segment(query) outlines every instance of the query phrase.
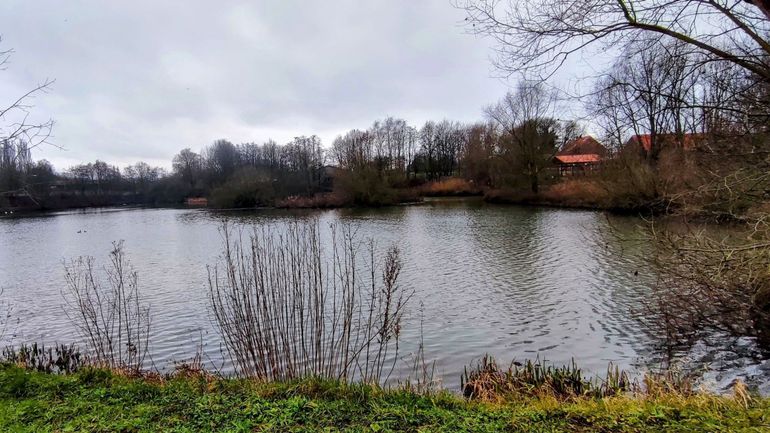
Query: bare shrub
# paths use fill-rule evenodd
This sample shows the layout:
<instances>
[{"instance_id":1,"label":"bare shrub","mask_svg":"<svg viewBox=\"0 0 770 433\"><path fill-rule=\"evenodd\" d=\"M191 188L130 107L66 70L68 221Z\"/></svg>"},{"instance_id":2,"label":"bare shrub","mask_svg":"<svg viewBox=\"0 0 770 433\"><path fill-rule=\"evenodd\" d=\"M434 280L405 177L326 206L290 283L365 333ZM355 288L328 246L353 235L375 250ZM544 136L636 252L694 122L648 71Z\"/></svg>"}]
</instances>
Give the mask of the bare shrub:
<instances>
[{"instance_id":1,"label":"bare shrub","mask_svg":"<svg viewBox=\"0 0 770 433\"><path fill-rule=\"evenodd\" d=\"M345 206L349 204L348 200L344 195L339 192L331 192L327 193L317 193L310 197L300 196L290 196L276 201L276 207L283 208L337 208Z\"/></svg>"},{"instance_id":2,"label":"bare shrub","mask_svg":"<svg viewBox=\"0 0 770 433\"><path fill-rule=\"evenodd\" d=\"M430 196L464 196L479 195L482 191L482 189L476 185L474 181L455 177L452 177L441 180L428 183L419 188L419 190L423 195Z\"/></svg>"},{"instance_id":3,"label":"bare shrub","mask_svg":"<svg viewBox=\"0 0 770 433\"><path fill-rule=\"evenodd\" d=\"M90 361L100 366L137 372L141 371L148 351L150 321L149 308L142 303L138 283L138 276L125 255L122 242L113 242L113 248L109 256L109 262L102 270L106 279L101 280L93 257L81 257L65 264L66 289L62 292L66 306L65 313L79 331L86 344Z\"/></svg>"},{"instance_id":4,"label":"bare shrub","mask_svg":"<svg viewBox=\"0 0 770 433\"><path fill-rule=\"evenodd\" d=\"M394 368L397 356L402 319L409 296L400 288L397 281L402 266L398 249L392 246L385 255L381 267L376 266L376 255L373 241L366 246L366 266L359 254L360 245L351 227L332 225L330 229L330 245L326 249L322 244L318 221L292 223L280 234L280 228L273 226L254 227L246 238L242 230L235 232L225 223L222 229L224 247L221 265L209 269L210 300L216 325L221 333L232 361L241 375L267 381L296 379L310 376L348 381L359 380L369 383L386 382Z\"/></svg>"},{"instance_id":5,"label":"bare shrub","mask_svg":"<svg viewBox=\"0 0 770 433\"><path fill-rule=\"evenodd\" d=\"M407 358L410 366L410 373L400 385L403 390L421 395L433 395L442 390L442 384L441 379L435 377L436 364L435 360L431 362L427 361L425 355L424 334L423 330L424 316L424 305L421 301L420 306L420 342L417 351Z\"/></svg>"},{"instance_id":6,"label":"bare shrub","mask_svg":"<svg viewBox=\"0 0 770 433\"><path fill-rule=\"evenodd\" d=\"M645 303L647 328L662 338L669 351L691 344L708 332L716 331L729 335L759 337L760 343L770 343L770 247L768 227L764 221L759 220L748 234L743 225L718 232L685 227L678 232L674 230L661 230L653 226L649 233L658 250L654 260L661 277L660 282Z\"/></svg>"},{"instance_id":7,"label":"bare shrub","mask_svg":"<svg viewBox=\"0 0 770 433\"><path fill-rule=\"evenodd\" d=\"M653 168L642 159L632 155L622 154L615 159L605 162L599 175L598 182L604 190L608 207L619 209L655 209L660 207L660 180L655 174Z\"/></svg>"}]
</instances>

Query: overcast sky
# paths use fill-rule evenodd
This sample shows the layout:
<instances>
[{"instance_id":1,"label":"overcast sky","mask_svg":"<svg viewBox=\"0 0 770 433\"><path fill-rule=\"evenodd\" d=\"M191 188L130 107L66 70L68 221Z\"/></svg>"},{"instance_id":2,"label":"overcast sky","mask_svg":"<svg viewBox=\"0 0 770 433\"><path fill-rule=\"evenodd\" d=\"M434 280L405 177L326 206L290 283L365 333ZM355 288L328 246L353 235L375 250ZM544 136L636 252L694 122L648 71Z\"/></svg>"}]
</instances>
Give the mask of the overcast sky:
<instances>
[{"instance_id":1,"label":"overcast sky","mask_svg":"<svg viewBox=\"0 0 770 433\"><path fill-rule=\"evenodd\" d=\"M141 160L168 167L174 154L186 146L196 150L222 137L237 143L273 139L282 143L298 135L318 135L328 147L335 136L352 128L367 128L375 119L391 116L402 117L417 127L427 119L480 120L483 107L503 96L509 84L495 77L489 62L490 42L465 33L461 23L464 15L446 0L222 1L57 1L3 0L0 4L0 48L16 50L7 70L0 72L0 101L6 101L49 77L57 80L49 93L36 98L34 116L56 120L53 142L67 150L38 149L33 157L49 159L59 170L75 163L100 159L123 166Z\"/></svg>"}]
</instances>

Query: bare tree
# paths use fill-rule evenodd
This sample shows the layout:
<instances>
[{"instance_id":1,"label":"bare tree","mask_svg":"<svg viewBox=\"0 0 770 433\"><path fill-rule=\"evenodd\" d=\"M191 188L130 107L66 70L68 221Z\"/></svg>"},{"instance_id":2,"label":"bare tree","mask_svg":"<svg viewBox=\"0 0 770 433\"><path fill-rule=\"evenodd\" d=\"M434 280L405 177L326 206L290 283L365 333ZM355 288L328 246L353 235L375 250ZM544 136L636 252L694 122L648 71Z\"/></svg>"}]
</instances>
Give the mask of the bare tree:
<instances>
[{"instance_id":1,"label":"bare tree","mask_svg":"<svg viewBox=\"0 0 770 433\"><path fill-rule=\"evenodd\" d=\"M618 59L609 73L597 82L597 90L589 101L589 109L618 148L632 135L650 134L650 147L644 156L654 164L659 159L665 136L681 137L690 133L702 132L702 118L698 107L703 88L699 84L702 65L699 60L685 51L681 43L666 44L644 41L637 44L639 48L633 56Z\"/></svg>"},{"instance_id":2,"label":"bare tree","mask_svg":"<svg viewBox=\"0 0 770 433\"><path fill-rule=\"evenodd\" d=\"M509 92L496 104L489 107L485 110L486 115L502 132L496 156L504 162L504 171L515 169L525 176L533 193L538 193L541 180L558 148L557 143L557 134L558 122L551 117L555 106L555 95L549 91L541 84L521 83L515 92Z\"/></svg>"},{"instance_id":3,"label":"bare tree","mask_svg":"<svg viewBox=\"0 0 770 433\"><path fill-rule=\"evenodd\" d=\"M722 0L691 0L673 1L651 0L565 0L553 1L539 0L523 2L512 0L457 0L455 4L466 11L470 32L491 37L497 44L496 66L506 73L527 72L548 76L561 66L571 54L588 49L606 49L623 45L645 34L655 35L662 39L681 41L692 49L718 59L733 63L766 81L770 81L770 65L767 61L770 51L768 3L764 1Z\"/></svg>"},{"instance_id":4,"label":"bare tree","mask_svg":"<svg viewBox=\"0 0 770 433\"><path fill-rule=\"evenodd\" d=\"M13 195L26 196L33 202L37 203L26 176L26 172L32 164L30 151L35 148L45 143L50 144L49 140L53 126L53 121L49 120L42 122L35 121L30 118L34 98L48 91L53 84L53 80L47 79L9 102L0 104L0 200L6 195ZM12 49L0 50L0 71L5 70L13 53Z\"/></svg>"},{"instance_id":5,"label":"bare tree","mask_svg":"<svg viewBox=\"0 0 770 433\"><path fill-rule=\"evenodd\" d=\"M202 163L200 155L194 152L190 148L185 148L174 157L172 164L174 172L178 175L190 186L194 186L201 169Z\"/></svg>"},{"instance_id":6,"label":"bare tree","mask_svg":"<svg viewBox=\"0 0 770 433\"><path fill-rule=\"evenodd\" d=\"M44 143L50 144L49 140L53 126L53 119L42 122L35 122L30 119L31 110L33 107L32 100L40 94L46 93L54 83L52 79L47 79L8 103L0 105L0 142L24 142L28 149L32 149ZM14 50L8 49L0 52L0 71L6 69Z\"/></svg>"},{"instance_id":7,"label":"bare tree","mask_svg":"<svg viewBox=\"0 0 770 433\"><path fill-rule=\"evenodd\" d=\"M483 185L488 184L491 179L491 163L495 153L495 149L498 139L494 124L488 123L478 123L466 127L466 144L463 149L460 159L461 171L466 178Z\"/></svg>"}]
</instances>

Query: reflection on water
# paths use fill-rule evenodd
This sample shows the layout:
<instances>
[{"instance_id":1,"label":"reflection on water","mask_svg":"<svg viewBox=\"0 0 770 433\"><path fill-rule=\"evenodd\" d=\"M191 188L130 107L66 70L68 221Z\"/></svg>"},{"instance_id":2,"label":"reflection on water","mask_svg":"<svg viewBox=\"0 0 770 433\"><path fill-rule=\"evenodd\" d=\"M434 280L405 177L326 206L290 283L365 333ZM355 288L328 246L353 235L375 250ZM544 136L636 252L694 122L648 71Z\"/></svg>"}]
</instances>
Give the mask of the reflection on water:
<instances>
[{"instance_id":1,"label":"reflection on water","mask_svg":"<svg viewBox=\"0 0 770 433\"><path fill-rule=\"evenodd\" d=\"M602 373L610 360L624 368L639 365L652 358L652 345L632 313L656 278L643 259L650 252L643 242L624 240L610 232L610 226L630 239L639 220L606 216L598 212L491 206L471 201L449 201L418 206L370 210L298 211L265 210L246 213L214 213L202 210L143 210L74 212L20 219L0 219L0 286L14 307L11 331L4 339L15 341L70 342L77 338L62 309L63 260L86 254L105 260L112 241L124 238L127 253L139 273L140 285L150 304L153 318L152 359L159 368L190 357L201 343L211 365L222 365L218 335L213 330L207 299L207 264L216 264L221 240L218 227L224 217L239 225L272 223L283 224L297 218L318 218L323 228L334 222L354 223L361 238L372 238L383 248L395 243L401 247L404 264L400 282L402 286L415 291L408 323L404 326L402 355L415 350L422 319L426 356L437 361L437 370L448 387L456 387L463 366L488 352L502 360L536 358L564 364L574 357L587 372Z\"/></svg>"}]
</instances>

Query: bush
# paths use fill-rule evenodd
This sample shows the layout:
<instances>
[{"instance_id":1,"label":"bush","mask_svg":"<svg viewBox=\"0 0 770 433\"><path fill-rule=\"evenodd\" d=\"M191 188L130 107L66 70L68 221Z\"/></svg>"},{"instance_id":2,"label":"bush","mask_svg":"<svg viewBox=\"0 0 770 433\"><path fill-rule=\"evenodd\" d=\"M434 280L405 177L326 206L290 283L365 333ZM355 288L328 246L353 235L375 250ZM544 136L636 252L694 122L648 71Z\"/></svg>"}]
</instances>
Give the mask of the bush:
<instances>
[{"instance_id":1,"label":"bush","mask_svg":"<svg viewBox=\"0 0 770 433\"><path fill-rule=\"evenodd\" d=\"M276 207L283 208L336 208L343 207L349 204L346 198L338 192L332 192L330 193L320 193L309 197L301 196L292 196L277 200Z\"/></svg>"},{"instance_id":2,"label":"bush","mask_svg":"<svg viewBox=\"0 0 770 433\"><path fill-rule=\"evenodd\" d=\"M214 207L221 208L249 208L259 206L271 206L274 202L275 196L272 184L272 180L267 174L252 167L247 167L239 170L230 177L225 183L211 191L210 196L210 201Z\"/></svg>"},{"instance_id":3,"label":"bush","mask_svg":"<svg viewBox=\"0 0 770 433\"><path fill-rule=\"evenodd\" d=\"M395 204L399 202L399 195L397 191L391 187L391 183L385 174L370 167L363 167L358 169L345 171L340 172L335 179L335 193L345 198L348 203L359 206L378 206Z\"/></svg>"},{"instance_id":4,"label":"bush","mask_svg":"<svg viewBox=\"0 0 770 433\"><path fill-rule=\"evenodd\" d=\"M428 183L422 186L419 190L422 195L427 196L471 196L481 194L482 190L472 181L455 177Z\"/></svg>"},{"instance_id":5,"label":"bush","mask_svg":"<svg viewBox=\"0 0 770 433\"><path fill-rule=\"evenodd\" d=\"M593 178L571 178L550 186L545 189L541 195L542 200L549 204L577 207L604 208L611 206L609 194L605 188Z\"/></svg>"}]
</instances>

